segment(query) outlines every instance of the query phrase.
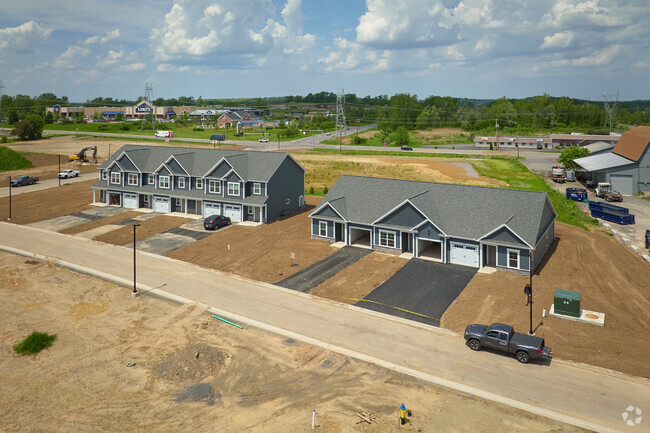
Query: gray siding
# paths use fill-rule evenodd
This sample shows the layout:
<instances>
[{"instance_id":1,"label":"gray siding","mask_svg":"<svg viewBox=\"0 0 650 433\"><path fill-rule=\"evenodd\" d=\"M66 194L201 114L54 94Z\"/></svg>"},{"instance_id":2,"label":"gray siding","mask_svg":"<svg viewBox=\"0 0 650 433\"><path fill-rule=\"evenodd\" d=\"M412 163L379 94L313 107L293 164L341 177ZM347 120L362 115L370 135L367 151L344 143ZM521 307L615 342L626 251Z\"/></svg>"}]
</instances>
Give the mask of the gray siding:
<instances>
[{"instance_id":1,"label":"gray siding","mask_svg":"<svg viewBox=\"0 0 650 433\"><path fill-rule=\"evenodd\" d=\"M502 227L502 228L498 230L491 235L485 238L485 240L492 240L502 242L506 242L510 244L513 244L521 246L525 246L525 244L521 242L521 240L517 237L506 227Z\"/></svg>"},{"instance_id":2,"label":"gray siding","mask_svg":"<svg viewBox=\"0 0 650 433\"><path fill-rule=\"evenodd\" d=\"M511 247L501 246L497 246L497 266L508 267L508 263L507 261L508 257L507 252L508 249L515 250L519 250L519 268L517 269L528 271L529 269L529 252L528 250Z\"/></svg>"},{"instance_id":3,"label":"gray siding","mask_svg":"<svg viewBox=\"0 0 650 433\"><path fill-rule=\"evenodd\" d=\"M340 220L342 220L341 219L336 212L332 209L330 205L329 204L319 211L316 215L324 217L333 218Z\"/></svg>"},{"instance_id":4,"label":"gray siding","mask_svg":"<svg viewBox=\"0 0 650 433\"><path fill-rule=\"evenodd\" d=\"M434 225L429 222L427 222L417 230L420 238L425 238L435 240L441 240L441 233L436 229Z\"/></svg>"},{"instance_id":5,"label":"gray siding","mask_svg":"<svg viewBox=\"0 0 650 433\"><path fill-rule=\"evenodd\" d=\"M412 228L423 222L426 218L410 204L406 202L403 206L396 210L386 217L379 221L380 224L384 224L409 228Z\"/></svg>"},{"instance_id":6,"label":"gray siding","mask_svg":"<svg viewBox=\"0 0 650 433\"><path fill-rule=\"evenodd\" d=\"M180 165L175 159L172 159L166 164L174 174L181 174L185 175L186 173Z\"/></svg>"},{"instance_id":7,"label":"gray siding","mask_svg":"<svg viewBox=\"0 0 650 433\"><path fill-rule=\"evenodd\" d=\"M184 190L189 190L189 184L190 178L189 178L185 176L175 176L174 179L174 187L175 189ZM184 187L181 188L179 185L179 181L182 177L184 180Z\"/></svg>"},{"instance_id":8,"label":"gray siding","mask_svg":"<svg viewBox=\"0 0 650 433\"><path fill-rule=\"evenodd\" d=\"M250 181L246 183L246 193L245 191L246 196L264 196L266 192L266 184L263 182L251 182ZM254 194L254 185L255 183L259 183L260 185L260 193L258 194Z\"/></svg>"},{"instance_id":9,"label":"gray siding","mask_svg":"<svg viewBox=\"0 0 650 433\"><path fill-rule=\"evenodd\" d=\"M540 227L537 238L537 243L545 233L549 225L554 223L555 218L555 214L554 214L550 204L547 202L544 207L540 221Z\"/></svg>"},{"instance_id":10,"label":"gray siding","mask_svg":"<svg viewBox=\"0 0 650 433\"><path fill-rule=\"evenodd\" d=\"M548 228L546 232L542 236L533 254L533 268L536 269L539 264L542 260L546 254L546 253L552 244L555 238L554 231L554 221Z\"/></svg>"},{"instance_id":11,"label":"gray siding","mask_svg":"<svg viewBox=\"0 0 650 433\"><path fill-rule=\"evenodd\" d=\"M160 167L162 168L156 173L159 175L168 176L166 175L171 175L171 174L168 169L164 167Z\"/></svg>"},{"instance_id":12,"label":"gray siding","mask_svg":"<svg viewBox=\"0 0 650 433\"><path fill-rule=\"evenodd\" d=\"M633 194L635 195L643 191L650 191L650 146L648 146L643 153L637 162L632 164L613 168L606 170L606 181L611 182L610 177L612 174L617 175L628 175L632 176Z\"/></svg>"},{"instance_id":13,"label":"gray siding","mask_svg":"<svg viewBox=\"0 0 650 433\"><path fill-rule=\"evenodd\" d=\"M284 213L289 213L299 208L299 197L304 195L304 170L290 158L286 157L271 178L268 184L267 219L272 220L280 216ZM289 204L286 203L288 198Z\"/></svg>"},{"instance_id":14,"label":"gray siding","mask_svg":"<svg viewBox=\"0 0 650 433\"><path fill-rule=\"evenodd\" d=\"M312 219L312 236L320 237L322 238L319 233L319 223L322 221L327 223L327 238L334 239L334 222L330 221L326 221L322 220Z\"/></svg>"},{"instance_id":15,"label":"gray siding","mask_svg":"<svg viewBox=\"0 0 650 433\"><path fill-rule=\"evenodd\" d=\"M136 167L135 166L126 155L123 155L118 161L121 166L127 171L138 171Z\"/></svg>"},{"instance_id":16,"label":"gray siding","mask_svg":"<svg viewBox=\"0 0 650 433\"><path fill-rule=\"evenodd\" d=\"M226 178L227 181L232 182L242 182L242 179L233 172L232 171Z\"/></svg>"},{"instance_id":17,"label":"gray siding","mask_svg":"<svg viewBox=\"0 0 650 433\"><path fill-rule=\"evenodd\" d=\"M208 177L212 177L221 178L233 168L226 162L224 161L220 164L213 170L206 176Z\"/></svg>"}]
</instances>

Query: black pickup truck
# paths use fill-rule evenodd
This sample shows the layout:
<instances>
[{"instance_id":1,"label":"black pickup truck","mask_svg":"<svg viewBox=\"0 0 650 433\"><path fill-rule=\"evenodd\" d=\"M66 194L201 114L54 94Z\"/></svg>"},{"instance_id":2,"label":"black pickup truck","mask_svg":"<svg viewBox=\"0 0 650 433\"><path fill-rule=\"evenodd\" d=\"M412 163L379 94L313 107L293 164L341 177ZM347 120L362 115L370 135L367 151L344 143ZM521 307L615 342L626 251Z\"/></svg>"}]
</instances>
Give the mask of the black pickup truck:
<instances>
[{"instance_id":1,"label":"black pickup truck","mask_svg":"<svg viewBox=\"0 0 650 433\"><path fill-rule=\"evenodd\" d=\"M37 183L40 179L37 177L32 177L24 175L23 176L19 176L14 179L11 180L11 187L14 187L30 185Z\"/></svg>"},{"instance_id":2,"label":"black pickup truck","mask_svg":"<svg viewBox=\"0 0 650 433\"><path fill-rule=\"evenodd\" d=\"M515 354L517 360L522 363L528 363L530 359L551 359L551 348L545 347L543 338L515 332L513 327L509 325L495 323L489 326L475 324L467 326L464 335L465 339L472 350L479 350L483 347L486 347Z\"/></svg>"}]
</instances>

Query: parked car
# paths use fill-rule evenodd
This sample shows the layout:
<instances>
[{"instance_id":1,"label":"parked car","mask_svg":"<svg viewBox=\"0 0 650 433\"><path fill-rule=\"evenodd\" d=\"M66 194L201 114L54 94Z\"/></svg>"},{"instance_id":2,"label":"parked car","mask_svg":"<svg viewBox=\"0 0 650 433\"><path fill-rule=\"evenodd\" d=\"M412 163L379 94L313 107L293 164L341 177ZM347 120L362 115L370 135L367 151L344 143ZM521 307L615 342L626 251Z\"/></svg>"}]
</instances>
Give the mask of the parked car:
<instances>
[{"instance_id":1,"label":"parked car","mask_svg":"<svg viewBox=\"0 0 650 433\"><path fill-rule=\"evenodd\" d=\"M21 176L19 176L14 179L11 180L11 187L14 187L30 185L37 183L39 181L39 177L32 177L25 175Z\"/></svg>"},{"instance_id":2,"label":"parked car","mask_svg":"<svg viewBox=\"0 0 650 433\"><path fill-rule=\"evenodd\" d=\"M79 170L77 170L68 169L58 173L57 177L60 178L68 178L77 177L81 174Z\"/></svg>"},{"instance_id":3,"label":"parked car","mask_svg":"<svg viewBox=\"0 0 650 433\"><path fill-rule=\"evenodd\" d=\"M257 140L262 143L268 143L269 141L269 139L267 138L264 138Z\"/></svg>"},{"instance_id":4,"label":"parked car","mask_svg":"<svg viewBox=\"0 0 650 433\"><path fill-rule=\"evenodd\" d=\"M477 351L484 347L490 348L511 353L515 355L517 360L522 363L528 363L530 359L551 359L551 348L545 347L543 338L515 332L513 326L498 323L494 323L488 326L478 324L468 325L463 336L471 349Z\"/></svg>"},{"instance_id":5,"label":"parked car","mask_svg":"<svg viewBox=\"0 0 650 433\"><path fill-rule=\"evenodd\" d=\"M404 146L401 146L401 150L406 151L411 151L413 150L412 147L406 145L402 145Z\"/></svg>"},{"instance_id":6,"label":"parked car","mask_svg":"<svg viewBox=\"0 0 650 433\"><path fill-rule=\"evenodd\" d=\"M332 134L331 132L328 132L324 135L329 136L333 135Z\"/></svg>"},{"instance_id":7,"label":"parked car","mask_svg":"<svg viewBox=\"0 0 650 433\"><path fill-rule=\"evenodd\" d=\"M204 228L207 230L214 230L231 224L231 218L219 215L212 215L205 218L204 223Z\"/></svg>"}]
</instances>

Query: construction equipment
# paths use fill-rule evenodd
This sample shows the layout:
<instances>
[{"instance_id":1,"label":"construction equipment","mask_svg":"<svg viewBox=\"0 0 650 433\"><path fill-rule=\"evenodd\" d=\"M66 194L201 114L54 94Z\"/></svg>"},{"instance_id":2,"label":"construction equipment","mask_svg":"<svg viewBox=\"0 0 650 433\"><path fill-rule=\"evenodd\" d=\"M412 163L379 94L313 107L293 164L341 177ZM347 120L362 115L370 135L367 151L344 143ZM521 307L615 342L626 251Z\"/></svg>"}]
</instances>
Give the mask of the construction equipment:
<instances>
[{"instance_id":1,"label":"construction equipment","mask_svg":"<svg viewBox=\"0 0 650 433\"><path fill-rule=\"evenodd\" d=\"M559 183L564 183L566 180L565 172L564 168L558 165L559 166L553 166L552 169L552 173L551 178L554 182Z\"/></svg>"},{"instance_id":2,"label":"construction equipment","mask_svg":"<svg viewBox=\"0 0 650 433\"><path fill-rule=\"evenodd\" d=\"M607 201L623 201L622 195L618 192L613 190L611 183L598 183L595 193L597 197L603 198Z\"/></svg>"},{"instance_id":3,"label":"construction equipment","mask_svg":"<svg viewBox=\"0 0 650 433\"><path fill-rule=\"evenodd\" d=\"M95 164L97 163L96 154L97 156L97 147L95 146L90 146L92 147L87 147L82 149L79 153L69 155L69 161L89 162L88 161L88 159L86 155L86 152L92 150L92 158Z\"/></svg>"}]
</instances>

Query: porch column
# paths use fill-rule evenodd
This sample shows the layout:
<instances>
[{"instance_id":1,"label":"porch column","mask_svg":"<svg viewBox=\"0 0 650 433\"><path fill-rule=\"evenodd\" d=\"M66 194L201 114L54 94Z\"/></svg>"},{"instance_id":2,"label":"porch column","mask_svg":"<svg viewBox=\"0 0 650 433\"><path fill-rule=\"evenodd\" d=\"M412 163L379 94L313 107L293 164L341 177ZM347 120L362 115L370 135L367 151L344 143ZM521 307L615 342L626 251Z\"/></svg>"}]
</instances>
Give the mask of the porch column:
<instances>
[{"instance_id":1,"label":"porch column","mask_svg":"<svg viewBox=\"0 0 650 433\"><path fill-rule=\"evenodd\" d=\"M184 214L187 215L188 213L187 208L188 210L187 202L188 204L188 199L186 199L188 198L184 199Z\"/></svg>"}]
</instances>

